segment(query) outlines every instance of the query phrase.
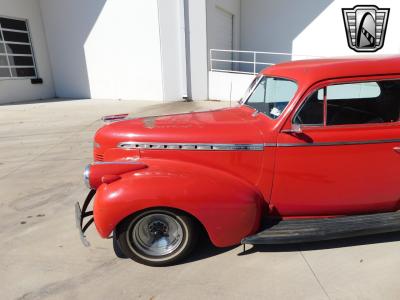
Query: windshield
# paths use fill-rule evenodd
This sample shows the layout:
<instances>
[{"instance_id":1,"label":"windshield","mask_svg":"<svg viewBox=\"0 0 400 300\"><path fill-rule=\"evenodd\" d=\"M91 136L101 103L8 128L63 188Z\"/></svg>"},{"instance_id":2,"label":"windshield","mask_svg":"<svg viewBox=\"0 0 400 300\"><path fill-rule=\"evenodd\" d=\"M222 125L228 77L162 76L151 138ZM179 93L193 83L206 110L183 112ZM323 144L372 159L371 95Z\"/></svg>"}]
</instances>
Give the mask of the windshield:
<instances>
[{"instance_id":1,"label":"windshield","mask_svg":"<svg viewBox=\"0 0 400 300\"><path fill-rule=\"evenodd\" d=\"M259 82L253 92L248 98L245 104L251 107L273 119L278 118L291 100L295 94L297 90L297 84L294 82L286 79L271 77L263 77Z\"/></svg>"},{"instance_id":2,"label":"windshield","mask_svg":"<svg viewBox=\"0 0 400 300\"><path fill-rule=\"evenodd\" d=\"M260 75L257 75L253 80L247 89L243 96L240 100L239 103L244 103L244 102L248 97L259 80L260 79Z\"/></svg>"}]
</instances>

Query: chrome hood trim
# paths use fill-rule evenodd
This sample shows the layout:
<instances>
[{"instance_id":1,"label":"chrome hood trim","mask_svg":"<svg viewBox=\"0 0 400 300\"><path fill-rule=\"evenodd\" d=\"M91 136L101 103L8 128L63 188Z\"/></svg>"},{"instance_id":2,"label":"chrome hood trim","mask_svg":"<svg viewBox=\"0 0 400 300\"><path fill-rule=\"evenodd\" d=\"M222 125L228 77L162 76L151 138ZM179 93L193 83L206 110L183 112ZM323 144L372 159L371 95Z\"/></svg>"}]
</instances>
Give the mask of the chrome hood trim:
<instances>
[{"instance_id":1,"label":"chrome hood trim","mask_svg":"<svg viewBox=\"0 0 400 300\"><path fill-rule=\"evenodd\" d=\"M127 149L149 149L180 150L197 150L220 151L261 151L265 148L263 144L222 144L200 143L161 143L145 142L147 143L139 142L128 141L126 142L122 142L117 145L118 148Z\"/></svg>"},{"instance_id":2,"label":"chrome hood trim","mask_svg":"<svg viewBox=\"0 0 400 300\"><path fill-rule=\"evenodd\" d=\"M104 122L107 123L111 123L127 119L127 118L129 114L125 113L127 114L122 114L110 115L104 116L100 119Z\"/></svg>"}]
</instances>

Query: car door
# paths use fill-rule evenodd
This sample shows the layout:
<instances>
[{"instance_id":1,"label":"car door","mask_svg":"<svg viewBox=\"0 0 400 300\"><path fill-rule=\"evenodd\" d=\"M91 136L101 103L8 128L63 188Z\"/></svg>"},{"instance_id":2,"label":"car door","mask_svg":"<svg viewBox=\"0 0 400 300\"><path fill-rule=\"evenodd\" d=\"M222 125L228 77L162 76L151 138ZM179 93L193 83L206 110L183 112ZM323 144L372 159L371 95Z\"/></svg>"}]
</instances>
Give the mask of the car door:
<instances>
[{"instance_id":1,"label":"car door","mask_svg":"<svg viewBox=\"0 0 400 300\"><path fill-rule=\"evenodd\" d=\"M290 117L278 135L274 181L271 200L272 204L278 213L283 216L322 216L360 214L398 210L400 201L400 78L381 77L377 79L345 79L327 84L321 84L307 95Z\"/></svg>"}]
</instances>

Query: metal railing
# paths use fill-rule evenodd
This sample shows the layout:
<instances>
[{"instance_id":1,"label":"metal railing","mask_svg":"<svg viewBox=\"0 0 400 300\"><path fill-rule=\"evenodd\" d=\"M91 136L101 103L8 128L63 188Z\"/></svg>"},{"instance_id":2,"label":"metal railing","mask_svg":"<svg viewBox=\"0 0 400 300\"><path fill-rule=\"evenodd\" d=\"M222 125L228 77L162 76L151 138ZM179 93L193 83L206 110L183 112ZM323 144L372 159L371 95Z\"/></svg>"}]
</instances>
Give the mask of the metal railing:
<instances>
[{"instance_id":1,"label":"metal railing","mask_svg":"<svg viewBox=\"0 0 400 300\"><path fill-rule=\"evenodd\" d=\"M275 65L277 63L286 60L291 60L293 56L307 58L316 58L316 56L302 55L293 55L292 53L276 52L249 51L239 50L210 49L209 56L210 66L210 70L213 71L248 74L256 74L267 66Z\"/></svg>"}]
</instances>

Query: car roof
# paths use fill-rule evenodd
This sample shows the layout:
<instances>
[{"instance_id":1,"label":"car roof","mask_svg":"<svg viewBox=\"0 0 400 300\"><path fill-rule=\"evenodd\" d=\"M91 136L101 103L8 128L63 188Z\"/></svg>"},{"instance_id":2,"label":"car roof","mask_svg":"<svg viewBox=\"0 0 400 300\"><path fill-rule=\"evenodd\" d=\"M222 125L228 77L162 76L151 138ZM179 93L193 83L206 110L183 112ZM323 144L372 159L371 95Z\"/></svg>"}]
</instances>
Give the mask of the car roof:
<instances>
[{"instance_id":1,"label":"car roof","mask_svg":"<svg viewBox=\"0 0 400 300\"><path fill-rule=\"evenodd\" d=\"M264 75L269 76L281 77L291 79L303 84L305 83L310 84L323 80L344 77L350 77L374 75L400 74L400 56L370 56L368 57L354 57L332 58L320 59L298 60L281 63L267 68L260 72Z\"/></svg>"}]
</instances>

